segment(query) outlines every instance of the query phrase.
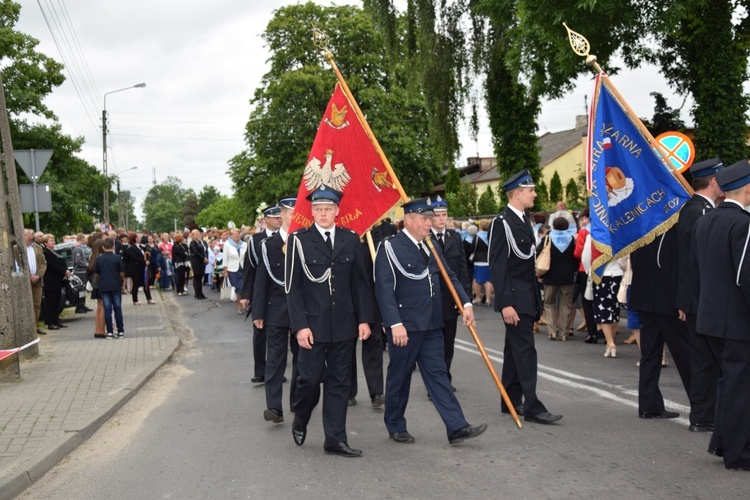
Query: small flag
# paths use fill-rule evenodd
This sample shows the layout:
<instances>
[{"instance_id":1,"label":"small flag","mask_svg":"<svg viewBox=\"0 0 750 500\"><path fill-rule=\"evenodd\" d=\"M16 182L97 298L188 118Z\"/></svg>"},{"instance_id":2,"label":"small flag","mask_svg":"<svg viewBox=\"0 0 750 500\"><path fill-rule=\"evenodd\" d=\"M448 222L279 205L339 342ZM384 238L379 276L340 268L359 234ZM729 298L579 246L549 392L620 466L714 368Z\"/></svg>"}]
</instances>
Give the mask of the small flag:
<instances>
[{"instance_id":1,"label":"small flag","mask_svg":"<svg viewBox=\"0 0 750 500\"><path fill-rule=\"evenodd\" d=\"M400 201L400 195L383 162L345 93L337 83L320 124L300 183L290 232L303 227L309 227L313 222L311 204L305 197L323 184L343 192L336 223L363 235L387 212Z\"/></svg>"},{"instance_id":2,"label":"small flag","mask_svg":"<svg viewBox=\"0 0 750 500\"><path fill-rule=\"evenodd\" d=\"M591 224L591 237L595 248L602 253L592 261L592 278L598 283L608 261L622 257L651 242L657 236L665 232L677 221L680 208L691 196L687 189L676 177L660 155L650 144L656 144L655 140L636 122L638 118L629 114L625 102L618 102L618 95L607 78L600 73L596 79L593 104L590 112L587 154L587 178Z\"/></svg>"}]
</instances>

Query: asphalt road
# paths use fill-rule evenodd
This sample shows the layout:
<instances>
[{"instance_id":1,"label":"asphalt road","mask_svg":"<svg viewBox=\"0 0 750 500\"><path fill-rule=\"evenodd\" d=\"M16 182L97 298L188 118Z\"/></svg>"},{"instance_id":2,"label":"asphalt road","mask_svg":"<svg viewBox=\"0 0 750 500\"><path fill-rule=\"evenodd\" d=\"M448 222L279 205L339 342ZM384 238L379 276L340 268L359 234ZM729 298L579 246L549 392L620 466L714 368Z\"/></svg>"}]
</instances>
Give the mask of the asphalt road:
<instances>
[{"instance_id":1,"label":"asphalt road","mask_svg":"<svg viewBox=\"0 0 750 500\"><path fill-rule=\"evenodd\" d=\"M325 455L319 408L313 415L305 445L297 448L291 437L291 413L285 408L286 422L277 426L262 420L265 403L263 385L252 384L251 324L235 313L233 304L179 299L185 324L192 330L181 353L89 441L24 494L22 498L134 498L467 498L746 498L750 474L725 470L722 461L706 453L708 435L688 432L686 418L673 421L640 420L637 415L637 347L620 345L617 359L603 358L604 345L586 345L580 333L566 343L548 341L543 333L536 337L539 354L539 396L551 412L565 415L559 425L549 426L527 423L519 431L508 416L499 414L500 396L467 331L460 326L453 371L458 398L470 423L486 422L490 427L482 437L450 447L443 425L427 396L422 382L416 372L406 419L417 443L405 446L389 441L380 410L370 408L361 372L359 404L348 411L349 444L364 451L363 458L347 459ZM478 330L499 372L501 368L503 331L499 316L484 307L477 307ZM687 400L674 367L663 370L661 387L669 408L687 415Z\"/></svg>"}]
</instances>

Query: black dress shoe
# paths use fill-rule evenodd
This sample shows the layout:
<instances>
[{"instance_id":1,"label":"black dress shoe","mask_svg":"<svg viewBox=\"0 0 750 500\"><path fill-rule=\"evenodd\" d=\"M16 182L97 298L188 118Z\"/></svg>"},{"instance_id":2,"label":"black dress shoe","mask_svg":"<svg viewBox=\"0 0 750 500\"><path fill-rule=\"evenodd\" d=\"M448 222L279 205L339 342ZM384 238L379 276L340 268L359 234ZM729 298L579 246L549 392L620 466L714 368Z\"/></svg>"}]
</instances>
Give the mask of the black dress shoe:
<instances>
[{"instance_id":1,"label":"black dress shoe","mask_svg":"<svg viewBox=\"0 0 750 500\"><path fill-rule=\"evenodd\" d=\"M304 443L306 436L306 427L305 427L298 423L297 419L295 418L292 425L292 432L294 443L300 446Z\"/></svg>"},{"instance_id":2,"label":"black dress shoe","mask_svg":"<svg viewBox=\"0 0 750 500\"><path fill-rule=\"evenodd\" d=\"M402 432L389 433L389 437L396 442L405 444L414 443L416 439L407 431L400 431Z\"/></svg>"},{"instance_id":3,"label":"black dress shoe","mask_svg":"<svg viewBox=\"0 0 750 500\"><path fill-rule=\"evenodd\" d=\"M41 335L45 335L48 333L40 329L37 329L37 334Z\"/></svg>"},{"instance_id":4,"label":"black dress shoe","mask_svg":"<svg viewBox=\"0 0 750 500\"><path fill-rule=\"evenodd\" d=\"M284 383L288 382L288 380L286 376L283 376L282 379L282 383Z\"/></svg>"},{"instance_id":5,"label":"black dress shoe","mask_svg":"<svg viewBox=\"0 0 750 500\"><path fill-rule=\"evenodd\" d=\"M524 415L524 410L523 405L516 405L515 408L516 412L519 417ZM508 408L504 406L501 409L501 413L507 414L511 414Z\"/></svg>"},{"instance_id":6,"label":"black dress shoe","mask_svg":"<svg viewBox=\"0 0 750 500\"><path fill-rule=\"evenodd\" d=\"M717 448L709 447L707 450L708 453L720 458L723 457L724 452L722 448Z\"/></svg>"},{"instance_id":7,"label":"black dress shoe","mask_svg":"<svg viewBox=\"0 0 750 500\"><path fill-rule=\"evenodd\" d=\"M670 419L679 417L679 413L675 412L671 412L666 410L662 410L655 412L639 412L639 418L644 419Z\"/></svg>"},{"instance_id":8,"label":"black dress shoe","mask_svg":"<svg viewBox=\"0 0 750 500\"><path fill-rule=\"evenodd\" d=\"M57 323L56 326L58 326L60 328L67 328L68 326L68 325L60 323Z\"/></svg>"},{"instance_id":9,"label":"black dress shoe","mask_svg":"<svg viewBox=\"0 0 750 500\"><path fill-rule=\"evenodd\" d=\"M331 454L349 458L354 457L362 457L362 450L350 448L348 444L344 442L341 442L331 447L324 447L324 449L327 454Z\"/></svg>"},{"instance_id":10,"label":"black dress shoe","mask_svg":"<svg viewBox=\"0 0 750 500\"><path fill-rule=\"evenodd\" d=\"M60 326L53 324L47 326L48 330L59 330L61 329Z\"/></svg>"},{"instance_id":11,"label":"black dress shoe","mask_svg":"<svg viewBox=\"0 0 750 500\"><path fill-rule=\"evenodd\" d=\"M736 467L732 466L726 466L727 469L732 470L750 471L750 464L743 464Z\"/></svg>"},{"instance_id":12,"label":"black dress shoe","mask_svg":"<svg viewBox=\"0 0 750 500\"><path fill-rule=\"evenodd\" d=\"M357 404L356 398L352 397L349 397L347 401L347 406L351 407L352 406L356 406Z\"/></svg>"},{"instance_id":13,"label":"black dress shoe","mask_svg":"<svg viewBox=\"0 0 750 500\"><path fill-rule=\"evenodd\" d=\"M383 394L376 394L371 397L371 403L373 408L382 407L385 403L385 398Z\"/></svg>"},{"instance_id":14,"label":"black dress shoe","mask_svg":"<svg viewBox=\"0 0 750 500\"><path fill-rule=\"evenodd\" d=\"M546 411L538 414L534 415L525 416L525 421L533 422L543 424L552 424L560 420L563 416L550 413Z\"/></svg>"},{"instance_id":15,"label":"black dress shoe","mask_svg":"<svg viewBox=\"0 0 750 500\"><path fill-rule=\"evenodd\" d=\"M449 442L451 444L456 444L460 443L466 439L474 438L484 433L487 428L487 424L481 424L477 426L468 425L456 431L448 436Z\"/></svg>"},{"instance_id":16,"label":"black dress shoe","mask_svg":"<svg viewBox=\"0 0 750 500\"><path fill-rule=\"evenodd\" d=\"M265 421L270 421L276 424L278 423L282 423L284 420L282 412L277 409L274 408L265 410L263 415Z\"/></svg>"},{"instance_id":17,"label":"black dress shoe","mask_svg":"<svg viewBox=\"0 0 750 500\"><path fill-rule=\"evenodd\" d=\"M251 380L252 383L264 383L265 381L264 377L262 376L258 377L253 377Z\"/></svg>"},{"instance_id":18,"label":"black dress shoe","mask_svg":"<svg viewBox=\"0 0 750 500\"><path fill-rule=\"evenodd\" d=\"M690 424L689 429L690 432L713 432L714 430L714 424Z\"/></svg>"}]
</instances>

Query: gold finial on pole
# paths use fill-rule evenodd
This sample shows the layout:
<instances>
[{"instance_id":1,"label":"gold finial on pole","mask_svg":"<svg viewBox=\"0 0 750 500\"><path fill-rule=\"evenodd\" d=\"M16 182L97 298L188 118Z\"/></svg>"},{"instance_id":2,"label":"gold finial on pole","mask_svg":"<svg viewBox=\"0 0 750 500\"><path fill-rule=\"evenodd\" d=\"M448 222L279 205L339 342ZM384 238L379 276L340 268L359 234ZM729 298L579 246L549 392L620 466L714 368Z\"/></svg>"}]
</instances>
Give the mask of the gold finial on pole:
<instances>
[{"instance_id":1,"label":"gold finial on pole","mask_svg":"<svg viewBox=\"0 0 750 500\"><path fill-rule=\"evenodd\" d=\"M311 23L313 31L313 43L316 47L324 52L324 57L328 60L334 56L331 53L328 48L329 39L328 35L321 30L316 27L312 21Z\"/></svg>"},{"instance_id":2,"label":"gold finial on pole","mask_svg":"<svg viewBox=\"0 0 750 500\"><path fill-rule=\"evenodd\" d=\"M586 64L590 65L598 72L603 72L603 71L596 61L597 60L596 56L590 54L590 45L587 39L582 35L570 29L564 21L562 25L566 28L572 50L578 55L586 58Z\"/></svg>"}]
</instances>

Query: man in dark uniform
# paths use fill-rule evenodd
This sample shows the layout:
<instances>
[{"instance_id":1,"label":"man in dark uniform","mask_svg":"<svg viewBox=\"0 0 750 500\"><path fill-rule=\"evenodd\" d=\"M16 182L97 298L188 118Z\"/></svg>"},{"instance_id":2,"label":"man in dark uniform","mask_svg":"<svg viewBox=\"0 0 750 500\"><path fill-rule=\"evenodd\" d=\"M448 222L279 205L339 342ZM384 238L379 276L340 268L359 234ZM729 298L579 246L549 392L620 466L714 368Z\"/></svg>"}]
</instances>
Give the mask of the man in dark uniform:
<instances>
[{"instance_id":1,"label":"man in dark uniform","mask_svg":"<svg viewBox=\"0 0 750 500\"><path fill-rule=\"evenodd\" d=\"M694 164L690 167L694 195L681 209L677 225L678 261L677 306L680 319L686 322L689 335L690 353L691 381L689 398L691 405L689 430L693 432L709 432L714 430L715 405L718 380L718 365L712 356L705 337L696 334L696 318L698 302L697 290L693 289L693 269L691 265L691 247L693 230L696 222L700 217L713 210L718 199L722 196L722 192L716 180L715 173L724 167L719 157Z\"/></svg>"},{"instance_id":2,"label":"man in dark uniform","mask_svg":"<svg viewBox=\"0 0 750 500\"><path fill-rule=\"evenodd\" d=\"M692 243L692 260L696 287L699 295L696 328L698 333L706 336L711 350L720 367L715 430L709 445L709 452L723 457L725 466L732 469L750 470L750 355L750 256L747 251L750 238L750 214L743 208L750 205L750 163L743 160L715 173L716 179L727 197L717 208L696 221Z\"/></svg>"},{"instance_id":3,"label":"man in dark uniform","mask_svg":"<svg viewBox=\"0 0 750 500\"><path fill-rule=\"evenodd\" d=\"M352 355L358 337L364 341L370 334L369 323L373 322L371 290L361 251L359 237L352 231L335 225L342 193L322 184L307 197L311 202L314 226L294 232L287 241L285 277L292 330L296 335L299 346L296 413L292 428L293 437L297 446L304 443L307 426L312 412L319 400L321 381L324 391L322 420L325 433L324 449L327 453L347 457L361 457L361 450L350 448L347 441L346 424L347 402L351 385Z\"/></svg>"},{"instance_id":4,"label":"man in dark uniform","mask_svg":"<svg viewBox=\"0 0 750 500\"><path fill-rule=\"evenodd\" d=\"M689 336L685 322L680 320L676 305L676 294L679 271L678 260L677 230L673 227L649 244L631 253L632 280L628 307L638 312L641 329L640 345L641 353L639 369L639 417L646 419L656 418L660 419L677 418L679 413L665 410L663 397L659 389L659 380L662 367L661 363L665 342L669 349L688 397L690 393L690 353Z\"/></svg>"},{"instance_id":5,"label":"man in dark uniform","mask_svg":"<svg viewBox=\"0 0 750 500\"><path fill-rule=\"evenodd\" d=\"M468 297L471 297L471 281L468 275L467 262L461 235L455 230L447 229L448 209L447 202L438 195L432 202L433 211L435 215L432 217L431 240L439 245L447 266L453 271ZM449 379L452 381L452 375L450 370L454 353L454 347L457 328L458 309L448 288L441 277L441 287L443 299L443 318L444 322L443 335L445 350L445 361ZM455 387L451 387L455 392Z\"/></svg>"},{"instance_id":6,"label":"man in dark uniform","mask_svg":"<svg viewBox=\"0 0 750 500\"><path fill-rule=\"evenodd\" d=\"M253 289L256 271L259 261L260 244L264 239L270 238L281 226L280 206L270 206L263 211L266 229L251 236L248 242L248 247L243 265L243 288L240 294L242 307L248 307L253 296ZM254 376L250 381L254 383L263 383L265 379L266 359L266 331L253 326L253 335ZM286 198L295 199L294 195Z\"/></svg>"},{"instance_id":7,"label":"man in dark uniform","mask_svg":"<svg viewBox=\"0 0 750 500\"><path fill-rule=\"evenodd\" d=\"M387 373L386 390L385 422L390 438L399 443L413 443L414 439L406 427L405 413L410 391L412 369L417 362L427 391L446 426L449 443L454 444L481 434L486 430L486 423L475 427L468 423L452 390L445 362L444 344L442 336L443 322L443 310L441 284L436 258L441 258L438 245L434 248L439 255L433 255L422 240L429 235L433 213L430 198L419 198L404 204L404 230L380 244L375 263L375 291L383 322L387 329L390 360ZM468 325L474 324L473 307L462 285L451 270L445 267L464 305L463 322Z\"/></svg>"},{"instance_id":8,"label":"man in dark uniform","mask_svg":"<svg viewBox=\"0 0 750 500\"><path fill-rule=\"evenodd\" d=\"M289 314L287 306L284 277L285 246L296 200L295 198L283 198L279 201L281 228L269 238L263 240L260 245L259 261L255 275L255 283L253 289L253 324L259 330L265 332L267 347L265 375L265 387L267 408L264 412L264 420L276 423L283 423L282 398L282 385L287 362L288 344L292 352L292 380L290 390L290 407L294 409L296 398L297 362L299 348L295 336L291 335Z\"/></svg>"},{"instance_id":9,"label":"man in dark uniform","mask_svg":"<svg viewBox=\"0 0 750 500\"><path fill-rule=\"evenodd\" d=\"M502 313L506 329L502 380L518 415L526 415L524 420L544 424L551 424L560 420L563 416L549 413L536 394L537 376L537 353L534 345L533 323L539 320L543 306L535 272L535 239L529 216L525 211L533 206L536 195L533 179L526 169L509 178L503 185L508 197L508 206L493 220L490 230L490 242L488 253L490 270L495 291L494 311ZM504 413L509 412L503 401L501 408Z\"/></svg>"}]
</instances>

